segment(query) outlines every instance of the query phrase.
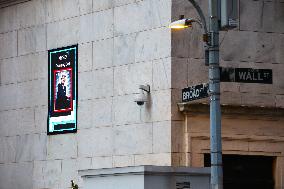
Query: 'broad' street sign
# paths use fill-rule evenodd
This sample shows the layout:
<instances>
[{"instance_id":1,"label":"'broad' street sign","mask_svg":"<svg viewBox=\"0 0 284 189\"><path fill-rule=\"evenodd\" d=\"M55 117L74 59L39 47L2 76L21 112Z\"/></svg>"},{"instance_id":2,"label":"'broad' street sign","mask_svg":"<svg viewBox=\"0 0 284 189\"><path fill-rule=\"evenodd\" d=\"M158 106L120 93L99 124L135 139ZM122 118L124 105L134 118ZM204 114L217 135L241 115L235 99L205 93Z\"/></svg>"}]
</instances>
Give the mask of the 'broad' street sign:
<instances>
[{"instance_id":1,"label":"'broad' street sign","mask_svg":"<svg viewBox=\"0 0 284 189\"><path fill-rule=\"evenodd\" d=\"M250 83L257 83L268 84L272 84L272 70L270 69L263 69L243 68L225 68L221 67L220 70L220 78L221 82L231 82Z\"/></svg>"},{"instance_id":2,"label":"'broad' street sign","mask_svg":"<svg viewBox=\"0 0 284 189\"><path fill-rule=\"evenodd\" d=\"M195 100L208 97L209 95L208 93L209 87L208 83L204 83L204 84L197 85L182 89L182 102L186 102Z\"/></svg>"}]
</instances>

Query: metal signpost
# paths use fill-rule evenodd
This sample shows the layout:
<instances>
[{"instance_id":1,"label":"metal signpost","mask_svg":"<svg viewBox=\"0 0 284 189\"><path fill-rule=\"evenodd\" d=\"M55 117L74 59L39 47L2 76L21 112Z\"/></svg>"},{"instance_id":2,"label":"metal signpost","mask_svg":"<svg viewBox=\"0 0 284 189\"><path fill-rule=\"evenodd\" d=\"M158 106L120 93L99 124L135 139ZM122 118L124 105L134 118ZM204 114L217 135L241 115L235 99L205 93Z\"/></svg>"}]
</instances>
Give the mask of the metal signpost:
<instances>
[{"instance_id":1,"label":"metal signpost","mask_svg":"<svg viewBox=\"0 0 284 189\"><path fill-rule=\"evenodd\" d=\"M211 189L222 189L223 187L222 157L221 134L221 121L220 98L220 80L219 57L219 22L220 0L209 0L209 30L207 30L207 25L205 17L200 7L195 0L189 0L196 10L201 20L193 19L192 18L186 19L182 18L179 20L171 23L170 26L172 28L184 28L191 27L193 23L198 23L202 27L203 31L203 40L205 43L205 55L206 59L205 61L205 65L209 65L209 85L210 107L210 132L211 166ZM227 17L224 18L227 19Z\"/></svg>"},{"instance_id":2,"label":"metal signpost","mask_svg":"<svg viewBox=\"0 0 284 189\"><path fill-rule=\"evenodd\" d=\"M209 0L209 34L210 38L209 45L209 83L210 105L210 138L211 160L211 189L223 189L223 179L222 158L222 148L221 125L221 119L220 96L220 80L219 57L219 32L218 11L219 9L218 4L218 0Z\"/></svg>"}]
</instances>

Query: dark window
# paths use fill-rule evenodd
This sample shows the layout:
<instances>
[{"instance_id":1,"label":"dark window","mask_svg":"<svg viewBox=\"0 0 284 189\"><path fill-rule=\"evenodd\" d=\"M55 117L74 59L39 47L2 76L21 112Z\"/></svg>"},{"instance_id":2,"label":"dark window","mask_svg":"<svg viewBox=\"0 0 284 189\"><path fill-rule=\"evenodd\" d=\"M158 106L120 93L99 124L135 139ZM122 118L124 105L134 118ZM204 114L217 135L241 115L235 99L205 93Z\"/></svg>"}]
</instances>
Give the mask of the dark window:
<instances>
[{"instance_id":1,"label":"dark window","mask_svg":"<svg viewBox=\"0 0 284 189\"><path fill-rule=\"evenodd\" d=\"M250 189L254 188L261 189L274 189L273 168L273 163L275 159L274 157L264 156L256 156L234 155L223 155L223 177L224 189ZM210 154L204 154L204 167L210 167Z\"/></svg>"}]
</instances>

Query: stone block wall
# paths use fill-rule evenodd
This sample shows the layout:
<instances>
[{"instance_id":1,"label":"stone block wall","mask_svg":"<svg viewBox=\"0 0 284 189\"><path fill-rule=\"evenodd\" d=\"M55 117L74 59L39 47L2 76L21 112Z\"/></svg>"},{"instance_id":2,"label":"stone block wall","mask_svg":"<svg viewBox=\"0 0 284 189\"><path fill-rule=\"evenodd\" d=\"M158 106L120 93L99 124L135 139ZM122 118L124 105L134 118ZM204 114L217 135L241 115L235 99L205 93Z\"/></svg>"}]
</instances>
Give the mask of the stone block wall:
<instances>
[{"instance_id":1,"label":"stone block wall","mask_svg":"<svg viewBox=\"0 0 284 189\"><path fill-rule=\"evenodd\" d=\"M171 60L171 33L167 26L171 19L171 0L31 0L22 3L0 9L0 185L0 189L14 189L18 188L29 189L58 189L69 188L72 178L83 189L81 181L77 173L79 169L102 168L151 164L155 165L171 165ZM47 71L48 67L47 50L79 43L78 104L78 132L74 134L47 136L46 132L48 101L48 80ZM137 106L134 102L134 98L138 91L138 84L149 84L151 88L149 103L141 107Z\"/></svg>"}]
</instances>

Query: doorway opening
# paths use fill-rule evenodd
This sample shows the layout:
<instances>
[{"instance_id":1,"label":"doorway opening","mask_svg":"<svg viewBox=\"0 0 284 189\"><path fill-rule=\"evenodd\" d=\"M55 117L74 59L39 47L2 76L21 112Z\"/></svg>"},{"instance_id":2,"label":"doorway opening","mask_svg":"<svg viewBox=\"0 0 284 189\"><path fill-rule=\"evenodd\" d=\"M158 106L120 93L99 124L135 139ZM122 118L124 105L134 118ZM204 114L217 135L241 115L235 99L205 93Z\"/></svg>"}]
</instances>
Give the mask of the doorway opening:
<instances>
[{"instance_id":1,"label":"doorway opening","mask_svg":"<svg viewBox=\"0 0 284 189\"><path fill-rule=\"evenodd\" d=\"M238 155L223 155L223 188L226 189L256 189L254 188L261 189L274 189L274 176L273 176L275 157L265 156L260 156ZM210 167L210 154L204 154L204 167Z\"/></svg>"}]
</instances>

